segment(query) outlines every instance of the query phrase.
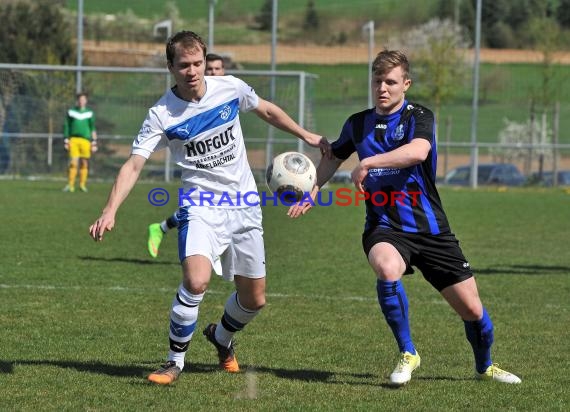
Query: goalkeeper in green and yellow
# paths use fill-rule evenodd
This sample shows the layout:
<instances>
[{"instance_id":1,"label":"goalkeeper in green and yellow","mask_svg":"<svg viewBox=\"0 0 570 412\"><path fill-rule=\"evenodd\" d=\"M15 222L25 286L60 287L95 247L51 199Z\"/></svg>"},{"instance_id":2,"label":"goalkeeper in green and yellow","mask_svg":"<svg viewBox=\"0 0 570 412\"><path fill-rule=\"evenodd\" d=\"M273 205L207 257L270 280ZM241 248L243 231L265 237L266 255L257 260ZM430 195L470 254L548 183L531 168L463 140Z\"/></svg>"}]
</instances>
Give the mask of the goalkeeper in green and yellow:
<instances>
[{"instance_id":1,"label":"goalkeeper in green and yellow","mask_svg":"<svg viewBox=\"0 0 570 412\"><path fill-rule=\"evenodd\" d=\"M79 173L79 189L83 192L87 192L88 165L91 154L97 151L97 135L95 125L95 114L87 105L88 97L86 93L77 93L77 99L76 106L68 110L66 116L63 133L64 137L64 147L69 153L68 183L63 190L67 192L74 192L77 174Z\"/></svg>"}]
</instances>

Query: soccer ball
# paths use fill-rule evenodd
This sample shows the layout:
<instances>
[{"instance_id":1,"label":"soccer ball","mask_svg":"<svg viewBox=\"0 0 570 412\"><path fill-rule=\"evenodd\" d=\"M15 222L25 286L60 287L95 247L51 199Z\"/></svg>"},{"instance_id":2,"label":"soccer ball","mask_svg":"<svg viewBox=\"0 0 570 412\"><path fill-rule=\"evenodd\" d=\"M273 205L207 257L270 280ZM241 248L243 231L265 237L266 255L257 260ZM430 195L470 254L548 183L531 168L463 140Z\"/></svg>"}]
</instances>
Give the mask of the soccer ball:
<instances>
[{"instance_id":1,"label":"soccer ball","mask_svg":"<svg viewBox=\"0 0 570 412\"><path fill-rule=\"evenodd\" d=\"M306 192L310 193L316 182L316 169L310 158L303 154L298 152L286 152L276 156L268 167L266 173L266 181L271 192L276 193L280 198L284 195L284 200L288 202L295 202L300 200Z\"/></svg>"}]
</instances>

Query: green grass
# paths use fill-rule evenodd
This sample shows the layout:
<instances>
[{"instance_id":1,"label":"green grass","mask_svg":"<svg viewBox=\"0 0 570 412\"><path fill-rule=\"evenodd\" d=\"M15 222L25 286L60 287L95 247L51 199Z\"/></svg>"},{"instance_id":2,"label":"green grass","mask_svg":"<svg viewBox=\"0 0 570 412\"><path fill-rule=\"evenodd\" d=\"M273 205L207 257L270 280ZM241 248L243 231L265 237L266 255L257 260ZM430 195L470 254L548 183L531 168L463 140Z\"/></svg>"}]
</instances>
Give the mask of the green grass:
<instances>
[{"instance_id":1,"label":"green grass","mask_svg":"<svg viewBox=\"0 0 570 412\"><path fill-rule=\"evenodd\" d=\"M284 64L279 66L279 70L303 71L318 75L312 90L315 130L335 140L338 136L345 120L353 113L364 110L367 100L367 68L363 65L316 65ZM104 134L132 136L138 130L147 110L163 93L166 82L164 76L144 74L134 75L107 75L94 74L87 77L93 89L98 90L95 102L98 115L99 133ZM527 121L529 114L529 97L536 92L535 85L541 82L540 66L531 64L514 64L500 67L505 80L498 90L491 89L479 105L477 130L479 142L496 143L505 119L522 123ZM451 142L469 142L471 138L472 105L471 100L471 85L466 81L459 89L455 100L441 106L438 120L440 141L445 138L445 124L449 117L452 122ZM563 132L570 129L570 102L560 98L560 143L570 143L570 135ZM266 138L267 126L246 116L243 120L248 137ZM280 80L286 89L291 91L292 97L288 94L289 101L277 101L296 119L296 90L290 81ZM241 75L243 80L251 83L262 97L269 98L267 79ZM570 83L563 67L558 67L556 78L560 79L558 86L560 96L570 96ZM409 100L424 104L435 110L432 102L417 98L412 87L408 96ZM482 66L482 73L492 73L498 66L486 64ZM256 70L269 69L266 65L247 65L246 69ZM552 129L552 111L548 113L549 128ZM149 87L140 88L141 83Z\"/></svg>"},{"instance_id":2,"label":"green grass","mask_svg":"<svg viewBox=\"0 0 570 412\"><path fill-rule=\"evenodd\" d=\"M393 16L404 17L404 11L409 12L414 5L416 15L420 12L425 13L433 7L434 0L424 1L421 5L409 0L402 5L402 1L394 0L352 0L349 4L344 0L315 0L315 7L319 15L341 15L348 18L354 18L369 19L371 15L385 16L388 12ZM86 14L95 13L114 14L130 10L138 16L146 18L155 18L164 14L166 9L164 0L136 0L118 2L112 0L84 1L84 10ZM215 9L217 20L228 21L239 19L243 20L244 16L255 15L259 13L265 0L217 0ZM208 17L209 0L197 1L174 0L169 3L175 4L179 11L181 18L191 22ZM278 12L280 17L305 16L308 0L287 0L278 3ZM67 7L72 10L77 10L77 0L67 0Z\"/></svg>"},{"instance_id":3,"label":"green grass","mask_svg":"<svg viewBox=\"0 0 570 412\"><path fill-rule=\"evenodd\" d=\"M543 88L541 69L539 64L507 64L503 65L481 64L480 102L477 130L479 142L497 142L499 133L504 127L504 119L525 123L529 116L529 104L532 96L539 94ZM349 115L365 107L368 93L366 65L345 64L341 65L284 65L279 66L279 70L301 70L319 75L314 91L316 131L329 136L337 137L343 122ZM159 78L157 87L135 76L129 75L117 80L117 86L109 84L109 88L95 82L92 87L100 101L99 128L102 134L133 135L138 129L148 107L161 95L164 85ZM398 24L410 25L428 18L438 1L358 0L316 0L315 8L324 21L364 21L374 18L377 22L377 39L387 38ZM218 0L216 6L216 44L246 43L270 44L269 33L250 29L248 25L261 10L263 0ZM467 142L471 140L472 90L469 69L468 78L463 84L457 84L457 98L444 104L439 112L440 136L444 136L443 126L449 117L452 121L452 142ZM130 10L138 16L155 21L165 19L167 6L163 0L127 1L102 0L84 2L85 15L96 13L112 14ZM554 67L549 94L561 102L559 131L570 130L570 87L567 66ZM279 3L280 43L298 29L307 9L308 0L287 0ZM192 2L177 0L172 2L180 11L179 17L187 26L206 35L209 4L207 0ZM412 87L408 97L435 110L432 100L418 100ZM562 132L559 139L560 143L570 143L570 135ZM77 8L77 0L68 0L65 5L73 11ZM125 113L130 103L144 110L141 116L136 108ZM245 65L249 68L269 69L269 65ZM350 30L342 24L332 24L340 30ZM148 86L141 88L142 82ZM549 122L553 118L549 112Z\"/></svg>"},{"instance_id":4,"label":"green grass","mask_svg":"<svg viewBox=\"0 0 570 412\"><path fill-rule=\"evenodd\" d=\"M374 276L361 251L360 238L364 210L357 207L322 207L295 221L288 220L285 207L264 207L268 273L268 305L238 337L237 354L243 369L251 372L232 375L217 371L215 353L198 331L190 347L188 368L173 387L148 386L144 377L164 360L167 348L168 310L180 278L175 233L166 235L159 258L153 260L146 252L146 225L165 218L175 207L152 207L146 199L152 184L139 183L120 210L115 228L100 245L88 238L88 226L99 214L111 185L93 182L90 193L62 193L58 182L0 181L2 244L0 251L0 410L260 410L389 410L568 410L570 400L568 370L570 268L567 247L570 224L570 195L564 191L539 189L487 190L440 190L449 218L477 275L481 296L495 323L494 360L522 377L523 385L511 386L472 381L473 358L459 319L418 273L405 278L415 343L422 355L422 365L408 386L396 391L385 386L397 356L394 342L376 303ZM214 277L201 308L198 330L219 318L232 285ZM248 399L248 388L256 387L256 399ZM176 193L177 185L166 185L170 193Z\"/></svg>"},{"instance_id":5,"label":"green grass","mask_svg":"<svg viewBox=\"0 0 570 412\"><path fill-rule=\"evenodd\" d=\"M541 66L536 64L511 64L507 65L481 64L481 77L490 76L501 76L500 86L490 87L487 93L480 92L478 119L478 141L496 143L500 132L504 127L504 119L524 123L529 119L530 98L538 93L537 87L542 83ZM325 65L316 65L284 64L279 66L279 70L291 70L304 71L318 75L314 89L315 95L315 116L318 131L328 136L338 136L344 120L352 113L362 110L366 107L368 88L367 66L361 64ZM449 116L452 120L452 142L470 142L472 108L472 84L470 79L457 86L457 94L453 99L442 106L439 113L440 137L444 136L444 124ZM560 131L570 129L570 103L565 96L570 96L570 81L567 66L555 66L554 71L558 96L556 100L560 101ZM426 100L414 95L415 90L413 85L407 97L411 100L425 105L431 109L436 110L431 99ZM559 137L560 143L570 143L570 135L562 132ZM550 106L548 114L549 128L552 129L552 109ZM256 64L255 69L267 68Z\"/></svg>"}]
</instances>

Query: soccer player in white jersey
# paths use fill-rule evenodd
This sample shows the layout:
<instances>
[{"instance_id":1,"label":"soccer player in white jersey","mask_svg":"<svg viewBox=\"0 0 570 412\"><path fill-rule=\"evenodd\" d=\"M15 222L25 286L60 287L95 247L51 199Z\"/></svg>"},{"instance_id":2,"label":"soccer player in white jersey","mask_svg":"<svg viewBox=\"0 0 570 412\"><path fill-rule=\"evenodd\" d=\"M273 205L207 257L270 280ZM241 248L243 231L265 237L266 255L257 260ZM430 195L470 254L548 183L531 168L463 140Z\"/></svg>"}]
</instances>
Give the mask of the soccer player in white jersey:
<instances>
[{"instance_id":1,"label":"soccer player in white jersey","mask_svg":"<svg viewBox=\"0 0 570 412\"><path fill-rule=\"evenodd\" d=\"M148 235L147 248L150 255L154 258L158 256L160 245L165 234L170 230L178 227L178 221L177 211L159 223L153 223L148 226ZM213 53L208 53L206 56L206 63L205 76L221 76L225 75L225 69L223 57Z\"/></svg>"},{"instance_id":2,"label":"soccer player in white jersey","mask_svg":"<svg viewBox=\"0 0 570 412\"><path fill-rule=\"evenodd\" d=\"M257 187L247 160L238 112L252 111L264 121L301 139L311 146L319 147L322 153L330 154L330 147L326 138L306 130L299 125L278 106L257 96L254 90L243 81L233 76L204 76L206 47L202 39L192 31L182 31L171 37L166 46L167 66L176 83L174 87L166 92L150 110L133 144L131 155L120 170L101 215L90 227L90 234L95 241L103 240L104 233L114 228L116 212L135 184L146 161L153 152L168 146L178 166L182 168L183 193L180 197L179 256L183 272L182 281L173 300L170 313L169 350L166 363L147 377L149 381L159 384L169 384L175 381L184 367L185 355L197 323L199 307L209 283L214 262L220 256L223 277L234 281L236 289L227 300L222 317L217 324L211 323L202 332L217 350L220 366L230 372L240 371L233 349L233 335L245 327L265 305L265 256L260 202L245 202L239 197L246 193L257 193Z\"/></svg>"}]
</instances>

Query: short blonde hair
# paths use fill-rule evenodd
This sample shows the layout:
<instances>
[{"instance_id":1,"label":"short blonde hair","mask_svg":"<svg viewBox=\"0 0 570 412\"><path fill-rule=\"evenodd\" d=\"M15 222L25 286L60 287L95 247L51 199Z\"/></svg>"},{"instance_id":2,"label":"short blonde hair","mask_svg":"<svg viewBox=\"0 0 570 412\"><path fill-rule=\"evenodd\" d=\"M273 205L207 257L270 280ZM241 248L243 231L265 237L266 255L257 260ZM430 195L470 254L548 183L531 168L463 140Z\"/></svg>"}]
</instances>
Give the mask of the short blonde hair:
<instances>
[{"instance_id":1,"label":"short blonde hair","mask_svg":"<svg viewBox=\"0 0 570 412\"><path fill-rule=\"evenodd\" d=\"M383 51L379 52L372 64L372 73L375 75L383 75L387 73L396 67L401 67L405 79L409 79L409 63L406 55L402 51L396 50L390 50L384 49Z\"/></svg>"}]
</instances>

